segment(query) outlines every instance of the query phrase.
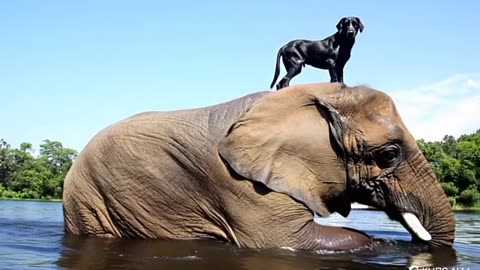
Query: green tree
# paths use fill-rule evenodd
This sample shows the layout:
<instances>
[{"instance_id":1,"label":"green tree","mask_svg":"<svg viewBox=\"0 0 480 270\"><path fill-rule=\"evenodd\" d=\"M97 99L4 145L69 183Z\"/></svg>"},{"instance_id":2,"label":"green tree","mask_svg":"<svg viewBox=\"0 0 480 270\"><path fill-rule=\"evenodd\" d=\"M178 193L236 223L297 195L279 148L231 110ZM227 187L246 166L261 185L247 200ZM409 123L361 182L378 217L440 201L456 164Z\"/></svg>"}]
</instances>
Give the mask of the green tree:
<instances>
[{"instance_id":1,"label":"green tree","mask_svg":"<svg viewBox=\"0 0 480 270\"><path fill-rule=\"evenodd\" d=\"M20 151L27 152L31 154L33 154L33 148L32 144L27 142L22 142L24 143L21 143L20 147Z\"/></svg>"},{"instance_id":2,"label":"green tree","mask_svg":"<svg viewBox=\"0 0 480 270\"><path fill-rule=\"evenodd\" d=\"M442 140L442 141L441 145L444 152L445 153L450 156L453 157L457 156L456 155L457 141L454 136L449 135L445 135Z\"/></svg>"},{"instance_id":3,"label":"green tree","mask_svg":"<svg viewBox=\"0 0 480 270\"><path fill-rule=\"evenodd\" d=\"M33 147L31 143L22 143L18 149L13 148L5 141L1 138L0 143L0 196L11 198L29 198L33 199L44 198L60 198L62 194L63 182L66 175L73 161L77 154L75 150L63 147L62 143L55 141L45 140L40 146L40 154L37 158L33 154Z\"/></svg>"},{"instance_id":4,"label":"green tree","mask_svg":"<svg viewBox=\"0 0 480 270\"><path fill-rule=\"evenodd\" d=\"M459 190L455 185L454 183L450 182L444 182L440 183L445 192L447 196L452 197L458 196Z\"/></svg>"},{"instance_id":5,"label":"green tree","mask_svg":"<svg viewBox=\"0 0 480 270\"><path fill-rule=\"evenodd\" d=\"M7 185L8 179L10 172L11 171L9 166L8 155L11 147L7 142L2 139L0 139L0 185L4 186L5 187Z\"/></svg>"},{"instance_id":6,"label":"green tree","mask_svg":"<svg viewBox=\"0 0 480 270\"><path fill-rule=\"evenodd\" d=\"M45 185L44 194L48 196L55 197L60 197L63 191L63 185L64 179L68 171L77 155L76 151L68 148L64 148L61 142L56 141L44 140L40 147L40 154L39 159L42 163L44 167L48 169L51 174L50 181Z\"/></svg>"},{"instance_id":7,"label":"green tree","mask_svg":"<svg viewBox=\"0 0 480 270\"><path fill-rule=\"evenodd\" d=\"M464 167L468 170L473 174L475 179L480 180L480 132L477 131L477 133L470 136L464 136L460 137L459 142L457 148L458 158L463 161ZM477 184L477 188L480 188L479 182Z\"/></svg>"},{"instance_id":8,"label":"green tree","mask_svg":"<svg viewBox=\"0 0 480 270\"><path fill-rule=\"evenodd\" d=\"M427 142L423 140L418 140L417 142L421 150L431 165L447 195L450 197L450 202L457 202L462 205L467 206L480 205L480 129L474 133L460 136L457 140L455 137L447 135L441 141L435 142Z\"/></svg>"},{"instance_id":9,"label":"green tree","mask_svg":"<svg viewBox=\"0 0 480 270\"><path fill-rule=\"evenodd\" d=\"M12 174L12 181L10 189L20 194L20 198L38 199L43 198L49 197L49 198L53 197L46 193L45 190L49 183L51 178L50 172L37 161L31 161L33 162L24 163L22 168Z\"/></svg>"},{"instance_id":10,"label":"green tree","mask_svg":"<svg viewBox=\"0 0 480 270\"><path fill-rule=\"evenodd\" d=\"M25 168L29 166L34 161L34 157L28 152L23 151L19 149L7 149L3 167L6 167L5 176L3 183L5 187L15 191L21 190L23 186L29 184L22 183L23 181L17 177L20 172Z\"/></svg>"},{"instance_id":11,"label":"green tree","mask_svg":"<svg viewBox=\"0 0 480 270\"><path fill-rule=\"evenodd\" d=\"M426 158L429 162L433 170L436 174L439 179L443 178L443 173L442 166L444 162L444 160L449 157L448 156L444 151L442 147L440 142L426 142L422 139L421 139L416 142L418 143L419 147Z\"/></svg>"},{"instance_id":12,"label":"green tree","mask_svg":"<svg viewBox=\"0 0 480 270\"><path fill-rule=\"evenodd\" d=\"M480 195L479 191L475 188L472 188L462 191L457 201L459 203L460 203L465 206L470 207L477 205L480 201Z\"/></svg>"}]
</instances>

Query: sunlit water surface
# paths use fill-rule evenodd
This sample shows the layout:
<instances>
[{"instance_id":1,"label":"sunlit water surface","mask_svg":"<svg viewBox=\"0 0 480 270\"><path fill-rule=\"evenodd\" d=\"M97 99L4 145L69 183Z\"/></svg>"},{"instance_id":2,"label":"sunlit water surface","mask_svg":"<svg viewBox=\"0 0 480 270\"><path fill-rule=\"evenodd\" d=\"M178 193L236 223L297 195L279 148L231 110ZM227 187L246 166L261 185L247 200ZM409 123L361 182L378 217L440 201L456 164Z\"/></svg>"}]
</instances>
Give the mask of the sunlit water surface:
<instances>
[{"instance_id":1,"label":"sunlit water surface","mask_svg":"<svg viewBox=\"0 0 480 270\"><path fill-rule=\"evenodd\" d=\"M265 250L238 248L228 244L212 241L165 241L143 240L111 240L73 237L63 235L62 203L23 201L0 201L0 269L164 269L314 269L406 269L413 265L419 267L448 267L448 269L480 269L480 212L456 212L457 232L454 249L444 249L429 251L422 247L411 244L409 234L397 223L389 220L383 212L375 211L353 210L347 220L337 214L327 218L317 218L318 223L351 227L388 240L379 244L374 249L351 253L333 254L323 254L275 249Z\"/></svg>"}]
</instances>

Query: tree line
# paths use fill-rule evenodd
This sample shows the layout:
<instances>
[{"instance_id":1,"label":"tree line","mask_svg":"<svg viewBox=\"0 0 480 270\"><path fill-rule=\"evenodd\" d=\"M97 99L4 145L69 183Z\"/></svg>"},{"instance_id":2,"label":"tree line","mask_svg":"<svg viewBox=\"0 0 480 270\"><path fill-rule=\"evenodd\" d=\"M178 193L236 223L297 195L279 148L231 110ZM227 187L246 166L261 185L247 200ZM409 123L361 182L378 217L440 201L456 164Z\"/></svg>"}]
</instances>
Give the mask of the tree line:
<instances>
[{"instance_id":1,"label":"tree line","mask_svg":"<svg viewBox=\"0 0 480 270\"><path fill-rule=\"evenodd\" d=\"M35 152L31 143L22 143L19 148L13 148L4 140L0 138L0 198L31 199L60 199L62 195L64 178L77 155L77 151L63 147L62 143L57 141L44 140L40 146L38 155L34 155Z\"/></svg>"},{"instance_id":2,"label":"tree line","mask_svg":"<svg viewBox=\"0 0 480 270\"><path fill-rule=\"evenodd\" d=\"M61 199L64 179L77 154L76 150L63 147L62 143L57 141L44 140L40 146L38 155L34 155L34 151L31 143L22 143L19 148L13 148L4 140L0 138L0 198L41 199ZM472 134L460 136L457 140L454 136L445 136L441 141L427 142L422 139L417 141L422 152L429 161L452 205L468 207L480 207L480 130Z\"/></svg>"},{"instance_id":3,"label":"tree line","mask_svg":"<svg viewBox=\"0 0 480 270\"><path fill-rule=\"evenodd\" d=\"M429 161L452 205L468 207L480 207L480 130L477 130L474 134L463 135L456 139L452 136L445 136L441 141L433 142L427 142L423 140L418 140L417 142L424 155Z\"/></svg>"}]
</instances>

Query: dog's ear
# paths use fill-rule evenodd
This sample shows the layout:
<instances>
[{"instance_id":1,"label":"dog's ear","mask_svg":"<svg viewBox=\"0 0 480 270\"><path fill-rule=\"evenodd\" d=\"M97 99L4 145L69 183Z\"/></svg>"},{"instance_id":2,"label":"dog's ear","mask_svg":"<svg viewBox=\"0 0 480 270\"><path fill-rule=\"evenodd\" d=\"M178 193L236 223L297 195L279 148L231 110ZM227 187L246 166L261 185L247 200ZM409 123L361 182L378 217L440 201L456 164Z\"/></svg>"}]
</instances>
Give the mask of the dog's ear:
<instances>
[{"instance_id":1,"label":"dog's ear","mask_svg":"<svg viewBox=\"0 0 480 270\"><path fill-rule=\"evenodd\" d=\"M356 22L357 21L359 28L360 32L363 32L364 28L364 26L361 21L358 17L355 17Z\"/></svg>"},{"instance_id":2,"label":"dog's ear","mask_svg":"<svg viewBox=\"0 0 480 270\"><path fill-rule=\"evenodd\" d=\"M343 21L344 23L345 18L344 18L340 19L341 20L337 23L336 27L338 31L339 30L340 31L342 27Z\"/></svg>"}]
</instances>

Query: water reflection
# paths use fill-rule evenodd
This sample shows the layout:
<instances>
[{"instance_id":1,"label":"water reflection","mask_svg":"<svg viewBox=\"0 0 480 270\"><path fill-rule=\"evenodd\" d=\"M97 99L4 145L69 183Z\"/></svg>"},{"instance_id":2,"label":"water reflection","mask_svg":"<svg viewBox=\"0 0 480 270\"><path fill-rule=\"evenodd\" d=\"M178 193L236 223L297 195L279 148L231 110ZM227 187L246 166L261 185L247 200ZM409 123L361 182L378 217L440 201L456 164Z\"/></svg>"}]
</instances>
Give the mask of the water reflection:
<instances>
[{"instance_id":1,"label":"water reflection","mask_svg":"<svg viewBox=\"0 0 480 270\"><path fill-rule=\"evenodd\" d=\"M406 242L386 241L381 241L371 249L353 253L331 254L320 254L305 252L273 249L269 250L262 250L238 248L224 243L209 241L170 241L101 239L64 236L62 243L64 249L57 263L60 267L81 269L212 269L228 267L228 269L334 269L342 268L347 269L404 269L406 265L448 267L456 264L456 257L454 249L439 249L431 251L423 246L416 246Z\"/></svg>"},{"instance_id":2,"label":"water reflection","mask_svg":"<svg viewBox=\"0 0 480 270\"><path fill-rule=\"evenodd\" d=\"M412 255L408 260L407 265L413 265L419 267L451 267L455 265L457 260L456 254L453 249L434 249L429 252L425 252L417 254Z\"/></svg>"}]
</instances>

